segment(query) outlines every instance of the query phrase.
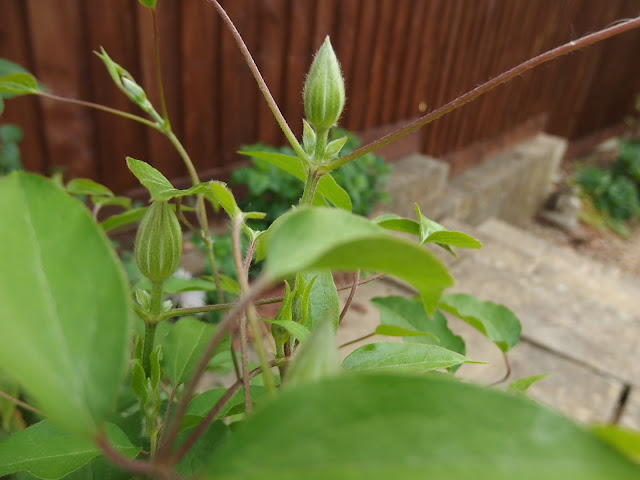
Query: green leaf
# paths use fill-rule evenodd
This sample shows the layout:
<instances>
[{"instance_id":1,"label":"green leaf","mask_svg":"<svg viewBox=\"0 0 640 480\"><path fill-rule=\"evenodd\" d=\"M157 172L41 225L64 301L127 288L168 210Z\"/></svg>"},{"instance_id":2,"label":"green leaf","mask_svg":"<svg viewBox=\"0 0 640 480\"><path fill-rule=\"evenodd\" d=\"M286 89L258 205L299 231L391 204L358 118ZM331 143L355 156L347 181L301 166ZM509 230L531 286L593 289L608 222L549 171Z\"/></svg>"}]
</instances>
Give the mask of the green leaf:
<instances>
[{"instance_id":1,"label":"green leaf","mask_svg":"<svg viewBox=\"0 0 640 480\"><path fill-rule=\"evenodd\" d=\"M0 96L5 97L19 95L32 94L37 92L37 83L34 77L27 73L12 73L0 77Z\"/></svg>"},{"instance_id":2,"label":"green leaf","mask_svg":"<svg viewBox=\"0 0 640 480\"><path fill-rule=\"evenodd\" d=\"M28 472L42 479L53 480L60 478L78 469L102 453L91 439L73 436L64 431L60 430L49 421L45 420L12 435L6 440L0 443L0 476L23 471ZM124 433L116 426L112 424L105 424L107 436L116 449L128 457L135 457L140 449L133 446Z\"/></svg>"},{"instance_id":3,"label":"green leaf","mask_svg":"<svg viewBox=\"0 0 640 480\"><path fill-rule=\"evenodd\" d=\"M306 182L306 173L301 161L298 157L281 154L280 153L264 152L242 151L238 153L255 158L261 159L287 172L303 182ZM352 205L349 195L335 180L330 174L326 174L320 180L317 187L317 193L319 193L335 206L344 210L351 211Z\"/></svg>"},{"instance_id":4,"label":"green leaf","mask_svg":"<svg viewBox=\"0 0 640 480\"><path fill-rule=\"evenodd\" d=\"M540 374L521 378L510 383L506 390L512 392L517 392L522 393L526 392L531 385L549 376L551 374Z\"/></svg>"},{"instance_id":5,"label":"green leaf","mask_svg":"<svg viewBox=\"0 0 640 480\"><path fill-rule=\"evenodd\" d=\"M375 334L380 335L395 337L403 337L426 336L430 337L437 342L439 338L431 333L412 330L401 327L389 325L382 324L377 326L375 330Z\"/></svg>"},{"instance_id":6,"label":"green leaf","mask_svg":"<svg viewBox=\"0 0 640 480\"><path fill-rule=\"evenodd\" d=\"M325 320L318 325L312 332L308 340L300 346L294 357L287 368L286 375L283 382L287 387L307 382L314 382L341 372L338 349L335 334L335 328L330 321Z\"/></svg>"},{"instance_id":7,"label":"green leaf","mask_svg":"<svg viewBox=\"0 0 640 480\"><path fill-rule=\"evenodd\" d=\"M186 414L188 416L204 417L208 415L210 411L216 404L227 392L227 388L215 388L202 393L194 397L189 404ZM244 405L244 390L241 388L234 393L221 409L216 418L222 418L227 416L240 405ZM253 385L250 387L251 397L254 403L266 397L266 388L262 386L257 386Z\"/></svg>"},{"instance_id":8,"label":"green leaf","mask_svg":"<svg viewBox=\"0 0 640 480\"><path fill-rule=\"evenodd\" d=\"M386 214L375 218L371 221L386 229L411 234L416 236L420 236L420 224L416 221L398 216L394 214Z\"/></svg>"},{"instance_id":9,"label":"green leaf","mask_svg":"<svg viewBox=\"0 0 640 480\"><path fill-rule=\"evenodd\" d=\"M91 199L92 203L96 206L102 207L107 206L119 206L127 210L131 208L132 201L129 197L116 196L110 197L112 196L92 196Z\"/></svg>"},{"instance_id":10,"label":"green leaf","mask_svg":"<svg viewBox=\"0 0 640 480\"><path fill-rule=\"evenodd\" d=\"M4 124L0 126L0 143L17 143L22 141L24 136L23 131L19 126L12 124Z\"/></svg>"},{"instance_id":11,"label":"green leaf","mask_svg":"<svg viewBox=\"0 0 640 480\"><path fill-rule=\"evenodd\" d=\"M158 0L139 0L139 1L142 5L152 9L155 8L157 1Z\"/></svg>"},{"instance_id":12,"label":"green leaf","mask_svg":"<svg viewBox=\"0 0 640 480\"><path fill-rule=\"evenodd\" d=\"M225 211L230 218L234 218L237 214L242 213L236 202L232 192L231 191L224 182L218 181L212 181L210 184L210 192L208 192ZM208 195L210 199L212 198Z\"/></svg>"},{"instance_id":13,"label":"green leaf","mask_svg":"<svg viewBox=\"0 0 640 480\"><path fill-rule=\"evenodd\" d=\"M340 376L286 390L253 414L214 454L206 470L205 479L304 480L386 480L390 478L442 480L611 480L636 480L640 469L586 431L549 409L523 398L465 383L438 378L410 377L370 374Z\"/></svg>"},{"instance_id":14,"label":"green leaf","mask_svg":"<svg viewBox=\"0 0 640 480\"><path fill-rule=\"evenodd\" d=\"M420 243L435 243L437 244L455 256L455 254L450 248L450 246L464 248L475 249L479 249L483 246L478 240L466 234L459 232L454 232L446 230L442 225L422 215L418 205L414 205L419 222L420 234L419 232Z\"/></svg>"},{"instance_id":15,"label":"green leaf","mask_svg":"<svg viewBox=\"0 0 640 480\"><path fill-rule=\"evenodd\" d=\"M424 307L419 299L410 299L400 296L375 297L370 301L379 311L382 324L431 334L435 337L426 336L422 337L411 337L408 341L415 343L422 343L436 345L458 353L462 355L466 354L466 346L462 337L455 335L448 327L446 318L437 310L431 317L426 313ZM455 371L458 367L452 367L449 371Z\"/></svg>"},{"instance_id":16,"label":"green leaf","mask_svg":"<svg viewBox=\"0 0 640 480\"><path fill-rule=\"evenodd\" d=\"M167 335L163 340L163 358L162 360L163 370L174 384L178 385L185 382L189 377L195 368L215 329L215 325L202 322L192 317L184 317L172 325Z\"/></svg>"},{"instance_id":17,"label":"green leaf","mask_svg":"<svg viewBox=\"0 0 640 480\"><path fill-rule=\"evenodd\" d=\"M166 177L159 171L147 163L127 156L127 166L140 182L149 192L151 196L154 200L167 200L172 198L174 192L177 191Z\"/></svg>"},{"instance_id":18,"label":"green leaf","mask_svg":"<svg viewBox=\"0 0 640 480\"><path fill-rule=\"evenodd\" d=\"M100 225L105 233L117 228L140 221L146 213L147 207L139 207L141 208L136 208L111 216L100 223Z\"/></svg>"},{"instance_id":19,"label":"green leaf","mask_svg":"<svg viewBox=\"0 0 640 480\"><path fill-rule=\"evenodd\" d=\"M309 302L307 323L305 325L309 330L313 330L316 325L325 320L330 321L336 329L339 321L340 307L338 294L332 274L329 270L322 270L303 273L302 277L306 285L313 280L308 301Z\"/></svg>"},{"instance_id":20,"label":"green leaf","mask_svg":"<svg viewBox=\"0 0 640 480\"><path fill-rule=\"evenodd\" d=\"M297 272L327 268L349 270L365 269L387 273L410 283L419 291L427 311L433 312L442 291L453 282L446 269L435 256L423 248L393 236L380 227L363 218L338 209L320 208L301 208L284 215L270 234L266 247L267 253L265 270L273 279L284 278Z\"/></svg>"},{"instance_id":21,"label":"green leaf","mask_svg":"<svg viewBox=\"0 0 640 480\"><path fill-rule=\"evenodd\" d=\"M216 287L214 282L212 281L200 278L190 278L190 279L173 276L166 280L163 285L163 293L171 295L173 294L190 291L214 291ZM152 284L150 280L145 279L135 285L137 287L149 291L151 291Z\"/></svg>"},{"instance_id":22,"label":"green leaf","mask_svg":"<svg viewBox=\"0 0 640 480\"><path fill-rule=\"evenodd\" d=\"M180 461L176 467L179 474L185 477L192 477L200 473L217 447L231 435L231 431L227 425L221 421L215 421L210 425ZM188 437L196 427L195 426L183 430L178 436L177 443L182 444Z\"/></svg>"},{"instance_id":23,"label":"green leaf","mask_svg":"<svg viewBox=\"0 0 640 480\"><path fill-rule=\"evenodd\" d=\"M519 342L520 337L521 324L518 318L506 307L492 302L485 302L466 294L444 294L440 299L439 308L458 317L482 333L499 347L505 353Z\"/></svg>"},{"instance_id":24,"label":"green leaf","mask_svg":"<svg viewBox=\"0 0 640 480\"><path fill-rule=\"evenodd\" d=\"M615 425L597 425L590 428L592 432L603 441L611 446L621 453L637 463L640 463L640 432Z\"/></svg>"},{"instance_id":25,"label":"green leaf","mask_svg":"<svg viewBox=\"0 0 640 480\"><path fill-rule=\"evenodd\" d=\"M236 295L240 295L240 288L238 282L232 278L228 276L223 274L219 274L219 277L222 289L227 292ZM214 277L212 276L202 276L202 279L207 280L211 282L215 282ZM215 289L215 283L213 283L214 287Z\"/></svg>"},{"instance_id":26,"label":"green leaf","mask_svg":"<svg viewBox=\"0 0 640 480\"><path fill-rule=\"evenodd\" d=\"M342 364L343 368L356 371L371 370L394 370L415 373L422 373L432 370L451 367L465 363L476 363L471 361L464 356L450 350L434 345L419 343L374 342L358 348L345 358Z\"/></svg>"},{"instance_id":27,"label":"green leaf","mask_svg":"<svg viewBox=\"0 0 640 480\"><path fill-rule=\"evenodd\" d=\"M79 433L92 433L112 409L126 368L130 329L130 298L124 272L108 240L82 204L46 179L39 176L17 171L0 180L0 217L4 221L0 233L0 263L5 271L15 274L0 276L0 318L4 319L0 338L0 368L19 382L53 421Z\"/></svg>"},{"instance_id":28,"label":"green leaf","mask_svg":"<svg viewBox=\"0 0 640 480\"><path fill-rule=\"evenodd\" d=\"M268 322L272 324L278 325L286 329L289 333L302 342L308 338L310 333L309 329L302 325L294 321L288 320L278 320L262 318L263 321Z\"/></svg>"},{"instance_id":29,"label":"green leaf","mask_svg":"<svg viewBox=\"0 0 640 480\"><path fill-rule=\"evenodd\" d=\"M66 189L70 194L77 195L91 195L113 197L114 195L112 191L106 187L88 178L77 178L67 182Z\"/></svg>"}]
</instances>

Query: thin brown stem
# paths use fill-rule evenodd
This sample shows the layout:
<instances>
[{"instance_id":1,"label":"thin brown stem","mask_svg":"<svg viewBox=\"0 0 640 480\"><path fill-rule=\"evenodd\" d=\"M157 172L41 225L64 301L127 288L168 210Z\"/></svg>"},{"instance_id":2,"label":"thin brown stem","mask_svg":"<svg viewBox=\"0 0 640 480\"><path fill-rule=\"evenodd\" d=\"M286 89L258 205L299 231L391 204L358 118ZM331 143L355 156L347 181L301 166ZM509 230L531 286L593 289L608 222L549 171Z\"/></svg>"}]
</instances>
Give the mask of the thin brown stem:
<instances>
[{"instance_id":1,"label":"thin brown stem","mask_svg":"<svg viewBox=\"0 0 640 480\"><path fill-rule=\"evenodd\" d=\"M212 408L207 415L190 434L185 441L170 458L168 464L173 465L179 462L195 443L200 436L204 433L211 423L215 420L222 409L239 389L243 384L243 379L238 379L225 393ZM249 372L249 379L253 379L262 372L262 367L257 367ZM288 359L284 358L271 361L269 365L270 368L285 363Z\"/></svg>"},{"instance_id":2,"label":"thin brown stem","mask_svg":"<svg viewBox=\"0 0 640 480\"><path fill-rule=\"evenodd\" d=\"M505 365L506 368L505 373L502 378L490 384L490 386L493 386L503 382L508 379L511 374L511 366L508 357L506 353L503 353L503 358Z\"/></svg>"},{"instance_id":3,"label":"thin brown stem","mask_svg":"<svg viewBox=\"0 0 640 480\"><path fill-rule=\"evenodd\" d=\"M233 307L222 321L218 325L216 330L200 359L190 379L185 386L182 397L179 403L164 440L157 451L160 458L168 453L176 438L179 428L196 387L207 367L208 363L214 354L218 346L228 331L231 325L253 300L266 288L271 284L271 280L265 276L261 276L256 279L249 290L239 300Z\"/></svg>"},{"instance_id":4,"label":"thin brown stem","mask_svg":"<svg viewBox=\"0 0 640 480\"><path fill-rule=\"evenodd\" d=\"M474 100L484 94L540 65L577 50L630 30L640 27L640 16L633 19L621 22L599 31L570 42L530 59L499 75L441 107L387 135L344 156L330 162L322 167L324 172L328 172L355 159L380 148L394 141L415 131L452 111Z\"/></svg>"},{"instance_id":5,"label":"thin brown stem","mask_svg":"<svg viewBox=\"0 0 640 480\"><path fill-rule=\"evenodd\" d=\"M360 272L358 269L354 275L353 284L352 282L351 290L339 317L339 324L341 324L345 316L351 305L356 293L360 277Z\"/></svg>"},{"instance_id":6,"label":"thin brown stem","mask_svg":"<svg viewBox=\"0 0 640 480\"><path fill-rule=\"evenodd\" d=\"M155 475L163 475L167 472L165 469L151 461L142 461L128 458L116 449L109 441L104 432L99 432L95 438L95 441L97 445L106 457L115 465L127 471L146 475L150 476Z\"/></svg>"},{"instance_id":7,"label":"thin brown stem","mask_svg":"<svg viewBox=\"0 0 640 480\"><path fill-rule=\"evenodd\" d=\"M38 409L20 400L1 390L0 391L0 396L6 399L20 407L24 409L32 412L42 417L46 417L45 413Z\"/></svg>"},{"instance_id":8,"label":"thin brown stem","mask_svg":"<svg viewBox=\"0 0 640 480\"><path fill-rule=\"evenodd\" d=\"M287 139L298 156L302 159L305 164L308 163L308 157L304 150L296 138L274 99L267 85L241 36L233 23L221 5L215 0L209 0L214 6L234 38L262 93L272 113Z\"/></svg>"},{"instance_id":9,"label":"thin brown stem","mask_svg":"<svg viewBox=\"0 0 640 480\"><path fill-rule=\"evenodd\" d=\"M168 422L173 403L174 402L177 389L176 385L171 391L168 401L168 403L162 423L159 430L158 437L161 440Z\"/></svg>"},{"instance_id":10,"label":"thin brown stem","mask_svg":"<svg viewBox=\"0 0 640 480\"><path fill-rule=\"evenodd\" d=\"M94 109L109 113L141 123L161 132L162 130L160 126L151 121L137 115L133 114L95 103L66 97L59 96L54 94L42 91L41 90L33 93L40 96L46 98L71 104Z\"/></svg>"},{"instance_id":11,"label":"thin brown stem","mask_svg":"<svg viewBox=\"0 0 640 480\"><path fill-rule=\"evenodd\" d=\"M252 239L248 247L245 257L243 267L244 275L248 278L249 271L257 245L256 241Z\"/></svg>"},{"instance_id":12,"label":"thin brown stem","mask_svg":"<svg viewBox=\"0 0 640 480\"><path fill-rule=\"evenodd\" d=\"M173 309L163 315L162 320L176 317L216 311L231 310L237 303L225 303L227 304L207 305L202 307L184 308L179 308ZM253 304L259 306L283 302L283 296L275 296L264 299L254 301ZM386 274L375 274L359 281L358 285L369 283L384 277ZM338 291L346 290L352 288L353 284L349 283L337 287Z\"/></svg>"},{"instance_id":13,"label":"thin brown stem","mask_svg":"<svg viewBox=\"0 0 640 480\"><path fill-rule=\"evenodd\" d=\"M342 348L367 339L372 337L376 335L376 334L377 333L373 332L368 334L350 341L343 344L338 347Z\"/></svg>"},{"instance_id":14,"label":"thin brown stem","mask_svg":"<svg viewBox=\"0 0 640 480\"><path fill-rule=\"evenodd\" d=\"M199 229L196 228L186 217L183 212L181 208L181 197L175 197L176 208L176 212L179 219L185 226L204 243L205 245L207 241Z\"/></svg>"}]
</instances>

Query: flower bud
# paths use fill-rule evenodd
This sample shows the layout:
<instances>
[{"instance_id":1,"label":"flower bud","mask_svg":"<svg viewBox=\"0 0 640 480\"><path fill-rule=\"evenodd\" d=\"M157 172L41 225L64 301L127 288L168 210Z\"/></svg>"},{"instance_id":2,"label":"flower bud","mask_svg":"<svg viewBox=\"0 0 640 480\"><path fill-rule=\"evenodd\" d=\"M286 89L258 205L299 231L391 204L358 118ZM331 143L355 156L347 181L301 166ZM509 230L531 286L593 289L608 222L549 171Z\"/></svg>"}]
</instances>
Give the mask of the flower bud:
<instances>
[{"instance_id":1,"label":"flower bud","mask_svg":"<svg viewBox=\"0 0 640 480\"><path fill-rule=\"evenodd\" d=\"M344 82L335 53L327 36L323 44L317 53L309 71L305 84L303 93L305 113L308 121L317 131L329 129L336 124L342 112L345 101L345 91Z\"/></svg>"},{"instance_id":2,"label":"flower bud","mask_svg":"<svg viewBox=\"0 0 640 480\"><path fill-rule=\"evenodd\" d=\"M138 228L135 240L134 252L137 264L142 274L153 282L162 282L171 276L178 268L182 252L182 234L180 224L172 207L165 201L155 201L149 207Z\"/></svg>"}]
</instances>

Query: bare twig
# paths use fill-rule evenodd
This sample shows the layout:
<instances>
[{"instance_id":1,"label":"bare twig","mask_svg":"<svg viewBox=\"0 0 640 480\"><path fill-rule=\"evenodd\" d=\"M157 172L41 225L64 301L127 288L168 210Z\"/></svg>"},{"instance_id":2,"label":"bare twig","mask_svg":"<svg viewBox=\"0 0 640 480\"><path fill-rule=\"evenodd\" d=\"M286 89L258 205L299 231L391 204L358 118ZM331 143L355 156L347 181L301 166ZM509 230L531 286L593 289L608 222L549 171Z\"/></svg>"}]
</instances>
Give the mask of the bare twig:
<instances>
[{"instance_id":1,"label":"bare twig","mask_svg":"<svg viewBox=\"0 0 640 480\"><path fill-rule=\"evenodd\" d=\"M6 399L20 407L26 410L33 412L42 417L46 417L45 413L35 407L32 406L27 403L20 400L1 390L0 391L0 396Z\"/></svg>"},{"instance_id":2,"label":"bare twig","mask_svg":"<svg viewBox=\"0 0 640 480\"><path fill-rule=\"evenodd\" d=\"M506 369L505 373L502 378L490 384L490 386L493 386L503 382L504 381L508 379L511 374L511 366L508 357L506 353L503 353L503 358L505 365Z\"/></svg>"},{"instance_id":3,"label":"bare twig","mask_svg":"<svg viewBox=\"0 0 640 480\"><path fill-rule=\"evenodd\" d=\"M161 425L159 431L158 438L161 440L168 422L173 403L174 402L177 389L177 386L175 386L171 391L169 396L167 408Z\"/></svg>"},{"instance_id":4,"label":"bare twig","mask_svg":"<svg viewBox=\"0 0 640 480\"><path fill-rule=\"evenodd\" d=\"M225 317L218 325L214 334L202 355L199 362L196 367L192 376L185 386L182 397L179 403L174 416L170 424L166 435L158 450L158 455L161 459L162 456L167 454L176 438L178 431L188 405L197 385L206 369L208 363L233 322L245 309L263 290L269 286L271 282L269 278L262 276L257 278L243 297L242 296Z\"/></svg>"},{"instance_id":5,"label":"bare twig","mask_svg":"<svg viewBox=\"0 0 640 480\"><path fill-rule=\"evenodd\" d=\"M343 309L340 314L339 319L339 324L342 324L343 319L350 307L355 295L359 281L360 275L359 269L354 275L354 277L350 292Z\"/></svg>"},{"instance_id":6,"label":"bare twig","mask_svg":"<svg viewBox=\"0 0 640 480\"><path fill-rule=\"evenodd\" d=\"M308 157L301 145L299 143L281 112L248 49L241 36L221 5L215 0L207 0L212 3L231 33L252 73L271 111L290 144L298 156L306 163L308 162Z\"/></svg>"},{"instance_id":7,"label":"bare twig","mask_svg":"<svg viewBox=\"0 0 640 480\"><path fill-rule=\"evenodd\" d=\"M402 137L415 131L450 112L474 100L482 95L540 65L577 50L630 30L640 27L640 17L620 22L609 27L565 44L528 60L490 80L441 107L387 135L344 156L327 163L323 170L328 172L357 158L382 147Z\"/></svg>"},{"instance_id":8,"label":"bare twig","mask_svg":"<svg viewBox=\"0 0 640 480\"><path fill-rule=\"evenodd\" d=\"M342 348L367 339L372 337L376 335L376 334L377 333L373 332L368 334L350 341L343 344L338 347Z\"/></svg>"}]
</instances>

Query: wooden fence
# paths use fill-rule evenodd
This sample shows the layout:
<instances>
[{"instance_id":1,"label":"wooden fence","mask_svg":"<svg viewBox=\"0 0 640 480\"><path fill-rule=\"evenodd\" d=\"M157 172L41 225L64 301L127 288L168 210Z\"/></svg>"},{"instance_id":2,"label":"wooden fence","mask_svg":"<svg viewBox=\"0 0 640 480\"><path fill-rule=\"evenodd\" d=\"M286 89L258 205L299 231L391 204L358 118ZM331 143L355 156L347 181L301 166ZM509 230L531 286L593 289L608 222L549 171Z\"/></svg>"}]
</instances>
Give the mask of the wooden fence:
<instances>
[{"instance_id":1,"label":"wooden fence","mask_svg":"<svg viewBox=\"0 0 640 480\"><path fill-rule=\"evenodd\" d=\"M245 39L292 128L299 133L303 111L301 89L312 55L328 33L331 37L346 76L348 103L341 124L357 132L408 120L437 107L520 62L553 47L640 12L638 0L228 0L223 4ZM158 0L165 91L174 129L202 172L217 173L240 160L236 153L240 145L257 141L282 144L282 137L233 41L206 0ZM546 118L546 131L575 140L620 122L632 111L634 95L640 91L639 32L635 30L537 69L423 129L417 138L416 148L438 157L504 133L532 119ZM146 86L151 99L157 104L153 64L152 22L150 14L134 0L0 0L0 56L24 65L55 93L101 103L138 113L112 84L100 60L90 52L102 47ZM45 172L64 165L71 174L94 178L121 192L138 185L127 171L123 161L125 154L148 161L174 179L186 173L167 141L158 134L130 121L62 103L32 98L9 99L2 122L19 123L25 131L22 159L29 169ZM453 164L455 171L465 166Z\"/></svg>"}]
</instances>

